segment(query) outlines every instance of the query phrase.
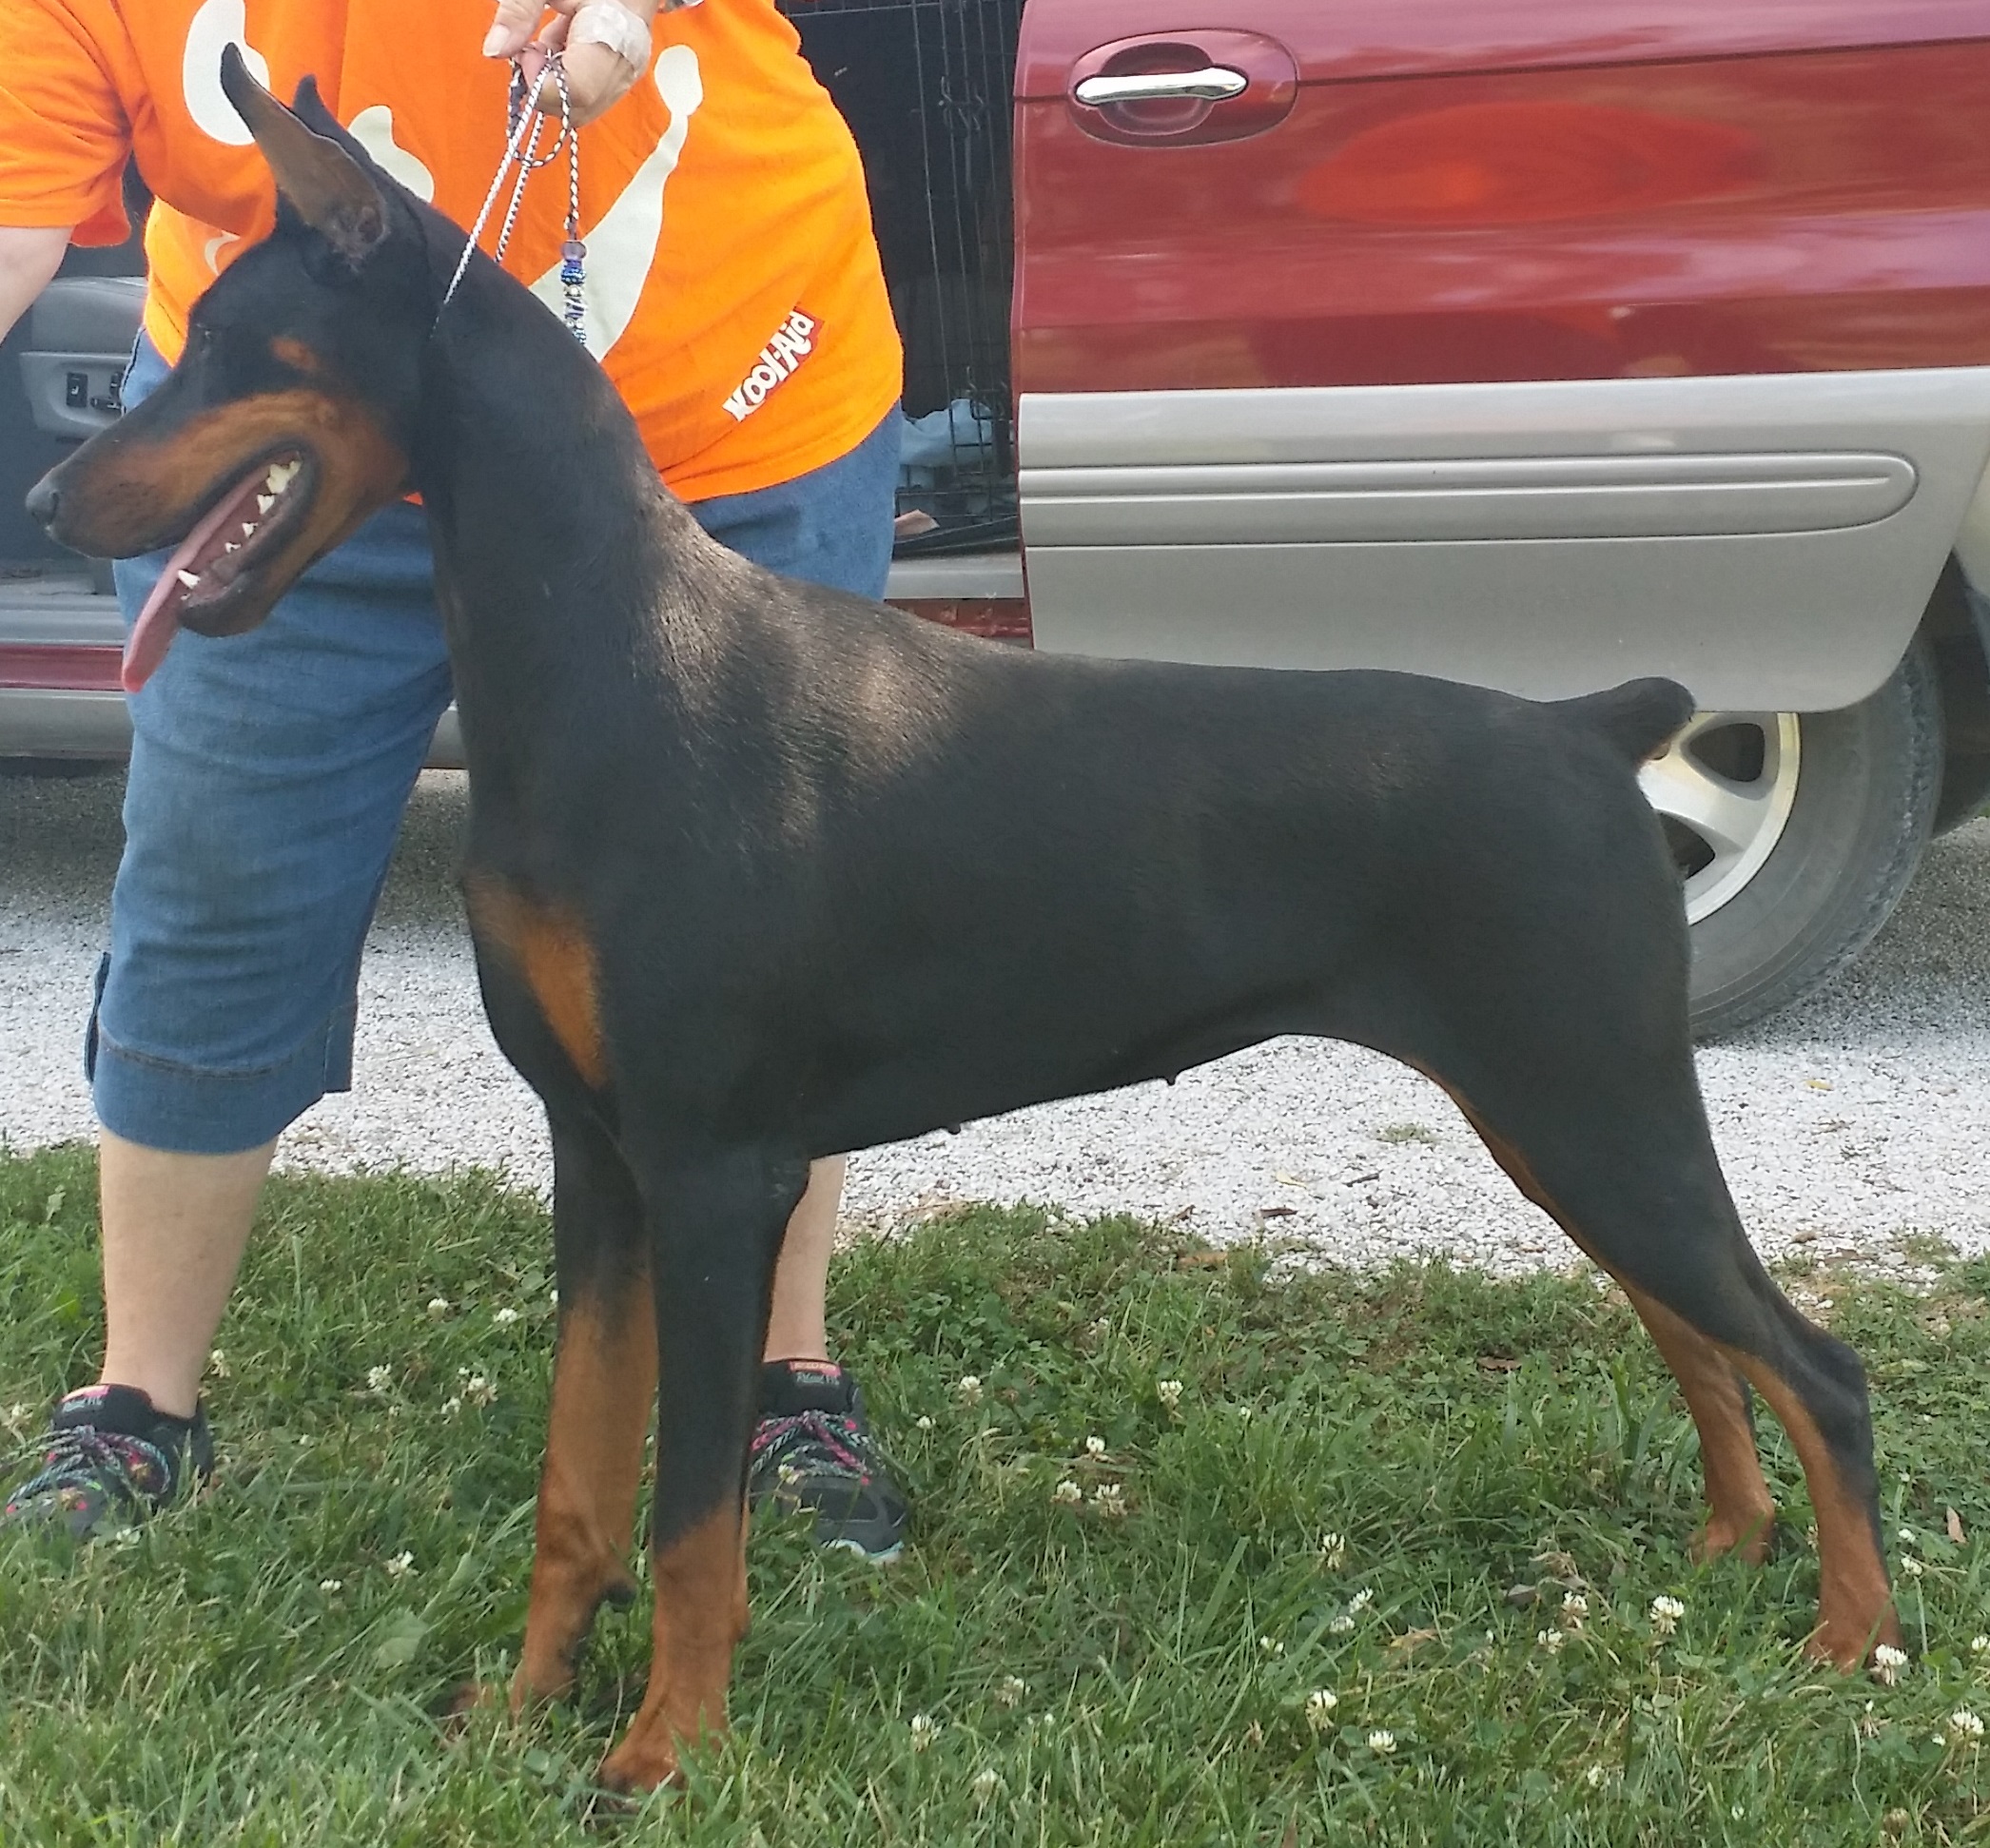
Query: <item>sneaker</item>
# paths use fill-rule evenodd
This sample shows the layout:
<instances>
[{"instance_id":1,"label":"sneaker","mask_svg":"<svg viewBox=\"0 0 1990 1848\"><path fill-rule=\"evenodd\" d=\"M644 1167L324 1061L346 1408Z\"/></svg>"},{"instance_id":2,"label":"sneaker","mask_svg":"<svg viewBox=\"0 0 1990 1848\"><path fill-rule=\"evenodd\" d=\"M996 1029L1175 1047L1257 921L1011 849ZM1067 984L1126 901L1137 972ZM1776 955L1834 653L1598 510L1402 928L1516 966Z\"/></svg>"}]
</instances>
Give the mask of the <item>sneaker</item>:
<instances>
[{"instance_id":1,"label":"sneaker","mask_svg":"<svg viewBox=\"0 0 1990 1848\"><path fill-rule=\"evenodd\" d=\"M176 1499L189 1485L205 1481L212 1470L212 1437L202 1407L188 1419L160 1413L144 1391L121 1385L98 1385L73 1391L58 1401L41 1443L42 1468L12 1490L0 1513L0 1529L34 1525L62 1526L72 1540L83 1541L127 1530Z\"/></svg>"},{"instance_id":2,"label":"sneaker","mask_svg":"<svg viewBox=\"0 0 1990 1848\"><path fill-rule=\"evenodd\" d=\"M850 1550L876 1564L889 1563L901 1553L908 1509L868 1431L860 1390L840 1368L826 1362L780 1361L762 1365L759 1415L750 1451L749 1490L751 1505L813 1510L817 1545Z\"/></svg>"}]
</instances>

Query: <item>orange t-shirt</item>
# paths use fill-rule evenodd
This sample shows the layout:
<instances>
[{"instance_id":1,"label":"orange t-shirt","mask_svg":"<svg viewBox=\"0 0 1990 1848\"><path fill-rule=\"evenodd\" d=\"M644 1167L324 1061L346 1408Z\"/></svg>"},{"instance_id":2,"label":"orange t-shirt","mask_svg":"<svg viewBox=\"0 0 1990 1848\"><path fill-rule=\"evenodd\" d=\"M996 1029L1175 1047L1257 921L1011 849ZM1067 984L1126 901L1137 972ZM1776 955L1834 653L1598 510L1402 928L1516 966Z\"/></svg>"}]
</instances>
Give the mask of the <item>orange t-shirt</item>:
<instances>
[{"instance_id":1,"label":"orange t-shirt","mask_svg":"<svg viewBox=\"0 0 1990 1848\"><path fill-rule=\"evenodd\" d=\"M652 65L632 91L579 134L588 343L638 419L650 452L672 487L690 500L752 490L792 477L847 453L877 424L900 391L901 355L871 233L859 157L846 125L799 55L797 35L770 0L695 0L656 19ZM0 224L73 226L77 243L114 243L126 234L119 178L128 154L158 199L147 225L147 330L169 359L181 350L189 307L220 267L274 223L271 176L219 86L220 50L232 39L280 97L314 73L325 103L388 172L466 226L480 208L504 148L508 64L479 55L494 9L484 0L20 0L0 66ZM530 180L504 264L555 306L568 181L565 155ZM502 198L482 237L490 249L502 215Z\"/></svg>"}]
</instances>

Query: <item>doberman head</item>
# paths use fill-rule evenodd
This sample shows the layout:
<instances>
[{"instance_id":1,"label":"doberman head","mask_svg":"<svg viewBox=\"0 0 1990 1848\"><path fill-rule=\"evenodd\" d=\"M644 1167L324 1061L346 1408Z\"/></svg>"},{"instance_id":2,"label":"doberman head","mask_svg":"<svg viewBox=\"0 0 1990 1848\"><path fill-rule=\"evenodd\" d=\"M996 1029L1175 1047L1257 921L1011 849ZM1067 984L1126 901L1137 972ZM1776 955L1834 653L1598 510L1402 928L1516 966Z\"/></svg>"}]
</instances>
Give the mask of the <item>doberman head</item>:
<instances>
[{"instance_id":1,"label":"doberman head","mask_svg":"<svg viewBox=\"0 0 1990 1848\"><path fill-rule=\"evenodd\" d=\"M252 79L232 45L223 56L223 85L274 171L280 199L274 233L229 266L192 308L185 349L169 379L134 410L46 475L29 494L29 508L56 540L93 556L128 557L169 547L171 555L137 620L125 653L124 685L135 691L157 665L180 626L206 635L235 634L258 625L302 572L407 488L420 356L439 296L419 204L374 167L323 107L308 76L288 109Z\"/></svg>"}]
</instances>

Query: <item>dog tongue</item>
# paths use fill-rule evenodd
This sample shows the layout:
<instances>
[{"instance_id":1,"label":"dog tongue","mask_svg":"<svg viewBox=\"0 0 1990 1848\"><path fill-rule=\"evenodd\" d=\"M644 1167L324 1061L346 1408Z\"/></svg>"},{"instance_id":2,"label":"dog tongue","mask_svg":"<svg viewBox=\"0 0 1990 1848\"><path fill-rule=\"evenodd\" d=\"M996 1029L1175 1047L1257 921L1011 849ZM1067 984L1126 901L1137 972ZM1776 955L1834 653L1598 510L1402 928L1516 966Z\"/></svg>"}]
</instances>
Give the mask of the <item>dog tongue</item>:
<instances>
[{"instance_id":1,"label":"dog tongue","mask_svg":"<svg viewBox=\"0 0 1990 1848\"><path fill-rule=\"evenodd\" d=\"M173 553L140 611L127 638L121 664L121 684L127 693L136 693L155 671L180 628L179 611L187 594L177 574L191 563L224 522L236 513L261 478L260 470L247 477L201 520Z\"/></svg>"}]
</instances>

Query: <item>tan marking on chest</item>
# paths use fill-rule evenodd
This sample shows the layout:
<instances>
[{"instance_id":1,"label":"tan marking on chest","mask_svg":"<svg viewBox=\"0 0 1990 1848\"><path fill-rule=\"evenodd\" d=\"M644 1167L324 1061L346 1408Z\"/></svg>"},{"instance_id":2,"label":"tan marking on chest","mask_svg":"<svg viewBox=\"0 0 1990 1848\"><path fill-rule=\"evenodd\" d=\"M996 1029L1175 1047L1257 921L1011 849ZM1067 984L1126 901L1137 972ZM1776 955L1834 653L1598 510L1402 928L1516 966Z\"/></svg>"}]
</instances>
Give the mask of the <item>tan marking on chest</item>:
<instances>
[{"instance_id":1,"label":"tan marking on chest","mask_svg":"<svg viewBox=\"0 0 1990 1848\"><path fill-rule=\"evenodd\" d=\"M593 947L578 918L564 908L535 902L495 877L472 875L465 879L466 903L476 930L517 967L546 1023L580 1076L592 1088L602 1089L607 1081L605 1052L599 1018L597 970Z\"/></svg>"}]
</instances>

